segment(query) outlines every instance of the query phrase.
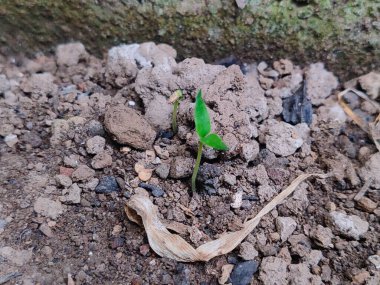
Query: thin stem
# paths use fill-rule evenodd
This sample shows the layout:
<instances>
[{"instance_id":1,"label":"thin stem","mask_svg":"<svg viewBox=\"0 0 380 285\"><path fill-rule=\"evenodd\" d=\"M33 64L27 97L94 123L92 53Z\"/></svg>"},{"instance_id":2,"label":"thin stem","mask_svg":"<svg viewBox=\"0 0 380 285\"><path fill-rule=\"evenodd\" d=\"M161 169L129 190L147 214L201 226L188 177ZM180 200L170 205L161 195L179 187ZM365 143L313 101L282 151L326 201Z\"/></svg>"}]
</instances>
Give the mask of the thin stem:
<instances>
[{"instance_id":1,"label":"thin stem","mask_svg":"<svg viewBox=\"0 0 380 285\"><path fill-rule=\"evenodd\" d=\"M199 168L201 160L203 145L203 143L201 142L199 142L197 157L195 165L193 172L191 181L192 183L192 191L195 192L196 190L196 181L197 175Z\"/></svg>"},{"instance_id":2,"label":"thin stem","mask_svg":"<svg viewBox=\"0 0 380 285\"><path fill-rule=\"evenodd\" d=\"M176 134L178 132L177 119L177 112L179 104L179 102L177 99L174 103L173 109L172 120L172 126L173 134Z\"/></svg>"}]
</instances>

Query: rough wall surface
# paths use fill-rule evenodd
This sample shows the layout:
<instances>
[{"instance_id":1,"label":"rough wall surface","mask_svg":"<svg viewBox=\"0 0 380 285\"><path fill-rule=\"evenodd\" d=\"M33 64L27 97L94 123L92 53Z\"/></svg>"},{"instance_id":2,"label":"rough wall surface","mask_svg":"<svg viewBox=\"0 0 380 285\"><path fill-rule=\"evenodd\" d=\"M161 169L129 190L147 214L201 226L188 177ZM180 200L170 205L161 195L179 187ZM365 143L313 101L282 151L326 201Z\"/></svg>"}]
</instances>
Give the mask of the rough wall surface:
<instances>
[{"instance_id":1,"label":"rough wall surface","mask_svg":"<svg viewBox=\"0 0 380 285\"><path fill-rule=\"evenodd\" d=\"M352 0L342 1L322 0L318 1L308 0L240 0L236 1L218 0L206 0L202 1L190 0L142 0L138 1L118 0L69 0L65 1L45 0L0 0L0 46L5 53L47 51L59 43L70 41L81 41L94 52L100 53L111 46L123 42L127 43L148 41L163 42L175 46L181 58L195 56L211 61L232 55L244 60L260 59L265 60L287 57L297 61L311 62L321 60L327 62L328 66L344 78L369 70L380 67L380 0Z\"/></svg>"}]
</instances>

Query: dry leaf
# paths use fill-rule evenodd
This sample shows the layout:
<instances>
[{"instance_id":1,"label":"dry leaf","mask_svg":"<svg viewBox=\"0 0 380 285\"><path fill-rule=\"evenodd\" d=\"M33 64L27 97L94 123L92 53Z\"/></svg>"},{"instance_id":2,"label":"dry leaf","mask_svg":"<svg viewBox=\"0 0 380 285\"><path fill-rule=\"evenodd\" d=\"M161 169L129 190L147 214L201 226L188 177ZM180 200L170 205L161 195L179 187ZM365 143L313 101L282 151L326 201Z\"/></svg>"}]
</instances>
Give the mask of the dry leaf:
<instances>
[{"instance_id":1,"label":"dry leaf","mask_svg":"<svg viewBox=\"0 0 380 285\"><path fill-rule=\"evenodd\" d=\"M234 267L235 266L231 264L227 264L222 266L222 274L219 278L218 280L219 284L225 284L227 282Z\"/></svg>"},{"instance_id":2,"label":"dry leaf","mask_svg":"<svg viewBox=\"0 0 380 285\"><path fill-rule=\"evenodd\" d=\"M178 261L183 262L208 261L214 257L228 253L240 244L245 238L258 224L263 216L272 210L294 191L301 182L312 176L324 178L328 175L320 174L303 174L298 177L284 190L279 194L269 203L253 218L244 223L244 228L238 231L225 233L219 238L204 244L195 249L181 237L178 235L170 233L158 217L157 206L156 208L148 197L136 194L131 197L125 208L126 213L129 219L139 224L142 222L146 232L150 246L158 255Z\"/></svg>"}]
</instances>

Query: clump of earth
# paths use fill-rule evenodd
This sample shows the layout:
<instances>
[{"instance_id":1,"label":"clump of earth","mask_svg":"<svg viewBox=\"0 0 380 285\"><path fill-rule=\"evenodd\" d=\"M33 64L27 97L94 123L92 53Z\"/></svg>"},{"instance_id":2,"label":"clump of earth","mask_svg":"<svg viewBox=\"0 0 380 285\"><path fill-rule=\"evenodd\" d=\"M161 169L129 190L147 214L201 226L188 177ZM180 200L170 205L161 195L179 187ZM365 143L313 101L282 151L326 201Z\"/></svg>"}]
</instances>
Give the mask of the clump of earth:
<instances>
[{"instance_id":1,"label":"clump of earth","mask_svg":"<svg viewBox=\"0 0 380 285\"><path fill-rule=\"evenodd\" d=\"M110 49L105 59L97 59L78 42L57 46L55 56L38 55L34 58L0 56L0 216L0 284L181 284L380 284L379 215L379 175L380 155L370 137L348 118L337 101L336 93L343 85L321 62L300 67L283 58L270 65L264 63L223 66L204 63L203 59L189 58L177 63L176 52L170 45L149 43L122 45ZM304 173L331 173L329 179L312 179L302 183L293 195L264 218L257 227L233 252L204 263L186 264L158 256L150 247L143 228L126 219L124 204L136 193L148 195L155 205L162 220L183 230L181 235L196 247L227 232L239 230L245 220L253 216L296 177ZM191 193L189 180L192 173L198 142L194 127L193 114L195 95L200 88L209 109L213 124L213 131L219 134L230 148L228 152L220 152L207 147L204 151L195 194ZM167 100L179 88L184 94L178 113L179 133L173 134L171 128L172 105ZM377 110L351 94L347 103L370 121L376 117ZM355 81L375 101L380 87L375 84L378 73L374 72ZM363 186L367 188L361 199L354 199Z\"/></svg>"}]
</instances>

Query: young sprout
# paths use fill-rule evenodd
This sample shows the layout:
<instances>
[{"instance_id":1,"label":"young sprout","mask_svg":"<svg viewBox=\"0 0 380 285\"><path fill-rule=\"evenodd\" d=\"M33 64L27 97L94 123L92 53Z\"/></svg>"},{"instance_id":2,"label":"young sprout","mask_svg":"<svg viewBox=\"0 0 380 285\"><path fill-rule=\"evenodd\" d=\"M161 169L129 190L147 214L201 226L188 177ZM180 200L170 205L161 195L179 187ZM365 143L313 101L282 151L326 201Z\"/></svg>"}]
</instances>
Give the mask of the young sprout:
<instances>
[{"instance_id":1,"label":"young sprout","mask_svg":"<svg viewBox=\"0 0 380 285\"><path fill-rule=\"evenodd\" d=\"M202 92L203 91L199 90L196 98L194 114L194 119L195 123L196 131L199 137L199 143L197 157L191 180L192 184L192 191L196 191L196 179L200 164L203 146L206 145L217 150L221 150L225 151L228 150L228 147L218 135L214 133L210 133L211 131L211 123L207 107L205 103L202 98Z\"/></svg>"},{"instance_id":2,"label":"young sprout","mask_svg":"<svg viewBox=\"0 0 380 285\"><path fill-rule=\"evenodd\" d=\"M180 99L181 101L183 97L182 92L181 90L176 90L171 96L169 99L169 103L171 103L173 104L172 123L172 128L174 136L178 131L177 120L177 113L179 105Z\"/></svg>"}]
</instances>

